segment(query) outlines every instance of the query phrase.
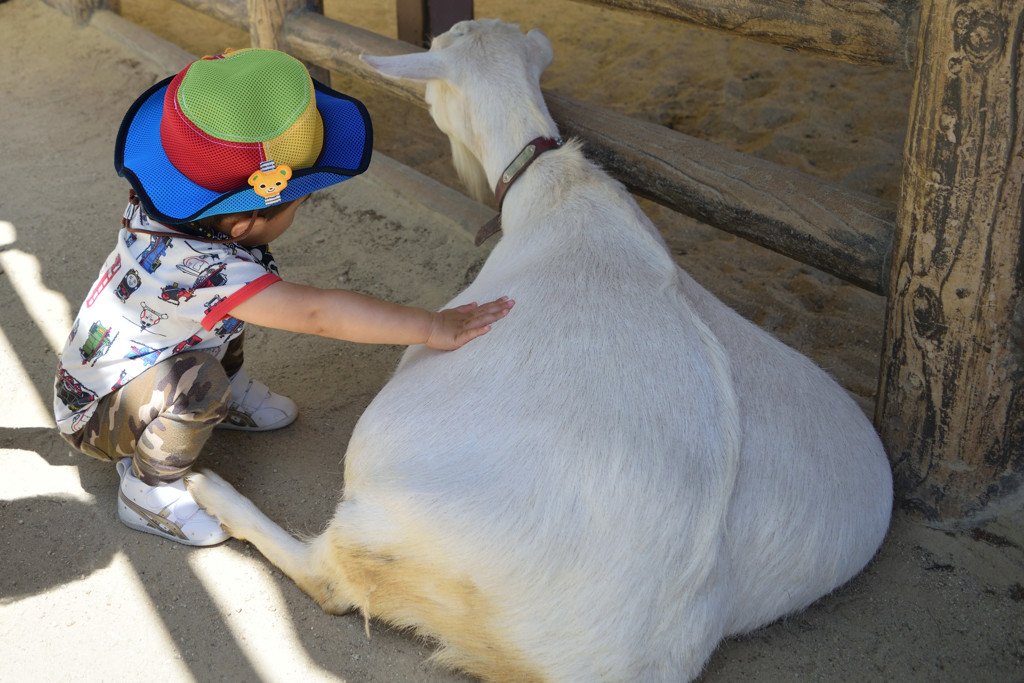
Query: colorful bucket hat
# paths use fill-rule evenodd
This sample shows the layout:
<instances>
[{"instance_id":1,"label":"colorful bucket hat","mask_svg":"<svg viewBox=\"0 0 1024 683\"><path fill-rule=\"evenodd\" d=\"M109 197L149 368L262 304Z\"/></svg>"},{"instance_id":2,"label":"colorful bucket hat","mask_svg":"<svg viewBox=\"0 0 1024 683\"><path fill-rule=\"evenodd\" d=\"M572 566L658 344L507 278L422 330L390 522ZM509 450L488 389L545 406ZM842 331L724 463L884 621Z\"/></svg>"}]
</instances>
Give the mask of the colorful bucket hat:
<instances>
[{"instance_id":1,"label":"colorful bucket hat","mask_svg":"<svg viewBox=\"0 0 1024 683\"><path fill-rule=\"evenodd\" d=\"M135 101L123 119L115 145L115 167L119 175L128 179L151 217L163 223L183 223L218 214L250 211L284 201L289 201L360 174L368 167L372 151L372 125L364 104L311 79L302 63L282 52L255 48L233 51L196 60L176 75L156 84Z\"/></svg>"}]
</instances>

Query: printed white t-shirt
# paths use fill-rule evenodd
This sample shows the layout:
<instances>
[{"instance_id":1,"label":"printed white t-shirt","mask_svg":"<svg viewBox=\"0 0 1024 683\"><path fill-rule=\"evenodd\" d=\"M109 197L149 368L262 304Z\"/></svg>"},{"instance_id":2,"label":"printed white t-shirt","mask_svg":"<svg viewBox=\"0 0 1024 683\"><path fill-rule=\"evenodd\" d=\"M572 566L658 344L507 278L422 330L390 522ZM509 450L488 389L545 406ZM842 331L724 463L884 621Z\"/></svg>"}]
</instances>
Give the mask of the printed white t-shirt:
<instances>
[{"instance_id":1,"label":"printed white t-shirt","mask_svg":"<svg viewBox=\"0 0 1024 683\"><path fill-rule=\"evenodd\" d=\"M94 413L98 400L128 383L152 365L187 350L205 350L221 358L229 341L242 333L244 323L228 315L234 307L281 279L268 246L246 247L236 243L214 244L192 239L150 219L138 205L130 205L125 215L132 228L169 233L165 236L137 235L122 227L116 247L107 258L78 313L60 358L55 386L54 411L58 428L66 434L80 430Z\"/></svg>"}]
</instances>

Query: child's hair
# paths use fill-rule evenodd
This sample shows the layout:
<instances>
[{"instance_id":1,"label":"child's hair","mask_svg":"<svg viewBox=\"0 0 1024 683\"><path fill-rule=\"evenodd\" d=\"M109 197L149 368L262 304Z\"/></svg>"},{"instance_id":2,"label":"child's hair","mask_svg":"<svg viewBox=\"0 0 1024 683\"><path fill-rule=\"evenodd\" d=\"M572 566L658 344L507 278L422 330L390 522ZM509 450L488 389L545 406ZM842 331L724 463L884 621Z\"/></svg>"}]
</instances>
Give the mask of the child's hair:
<instances>
[{"instance_id":1,"label":"child's hair","mask_svg":"<svg viewBox=\"0 0 1024 683\"><path fill-rule=\"evenodd\" d=\"M212 231L218 232L227 235L222 229L229 220L234 219L251 217L254 212L247 211L207 216L185 224L200 234L204 235ZM290 200L262 208L255 211L256 216L271 220L296 200Z\"/></svg>"}]
</instances>

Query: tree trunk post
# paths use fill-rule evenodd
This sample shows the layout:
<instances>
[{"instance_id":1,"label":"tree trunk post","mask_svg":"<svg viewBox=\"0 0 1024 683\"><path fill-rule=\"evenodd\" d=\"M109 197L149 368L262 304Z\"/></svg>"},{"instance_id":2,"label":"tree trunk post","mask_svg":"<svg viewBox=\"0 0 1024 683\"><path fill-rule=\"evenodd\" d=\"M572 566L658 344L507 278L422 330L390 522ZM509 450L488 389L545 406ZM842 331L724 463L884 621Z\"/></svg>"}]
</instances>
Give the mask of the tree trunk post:
<instances>
[{"instance_id":1,"label":"tree trunk post","mask_svg":"<svg viewBox=\"0 0 1024 683\"><path fill-rule=\"evenodd\" d=\"M982 522L999 501L1016 500L1024 491L1024 217L1024 148L1022 58L1024 54L1024 5L1018 0L923 0L921 8L916 78L905 147L901 198L898 206L884 347L875 420L893 465L898 504L930 521L957 527Z\"/></svg>"},{"instance_id":2,"label":"tree trunk post","mask_svg":"<svg viewBox=\"0 0 1024 683\"><path fill-rule=\"evenodd\" d=\"M281 35L281 30L288 15L299 9L305 9L323 15L323 0L247 0L250 40L252 47L278 50L285 50ZM330 86L330 73L326 68L306 63L311 77Z\"/></svg>"},{"instance_id":3,"label":"tree trunk post","mask_svg":"<svg viewBox=\"0 0 1024 683\"><path fill-rule=\"evenodd\" d=\"M398 39L422 47L428 47L431 38L443 33L460 21L474 18L473 0L396 0L397 27Z\"/></svg>"}]
</instances>

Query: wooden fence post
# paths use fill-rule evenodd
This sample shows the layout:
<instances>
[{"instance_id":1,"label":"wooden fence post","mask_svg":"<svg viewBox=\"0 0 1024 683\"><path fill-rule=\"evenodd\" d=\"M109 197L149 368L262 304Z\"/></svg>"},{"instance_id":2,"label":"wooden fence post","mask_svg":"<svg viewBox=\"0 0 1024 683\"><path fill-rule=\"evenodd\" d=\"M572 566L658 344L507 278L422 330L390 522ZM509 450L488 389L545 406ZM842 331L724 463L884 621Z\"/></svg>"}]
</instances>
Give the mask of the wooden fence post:
<instances>
[{"instance_id":1,"label":"wooden fence post","mask_svg":"<svg viewBox=\"0 0 1024 683\"><path fill-rule=\"evenodd\" d=\"M460 21L473 18L474 9L472 0L396 0L397 34L400 40L422 47L428 47L430 39L444 32Z\"/></svg>"},{"instance_id":2,"label":"wooden fence post","mask_svg":"<svg viewBox=\"0 0 1024 683\"><path fill-rule=\"evenodd\" d=\"M898 501L928 519L951 524L981 521L997 501L1024 494L1024 231L1024 82L1021 61L1024 54L1024 4L1017 0L923 0L921 10L916 81L905 148L901 199L898 206L885 341L875 420L893 463Z\"/></svg>"},{"instance_id":3,"label":"wooden fence post","mask_svg":"<svg viewBox=\"0 0 1024 683\"><path fill-rule=\"evenodd\" d=\"M286 50L280 36L286 17L291 13L301 8L323 15L323 0L247 0L250 40L252 47L280 50ZM307 63L307 68L313 78L330 86L330 75L328 70L322 67Z\"/></svg>"}]
</instances>

